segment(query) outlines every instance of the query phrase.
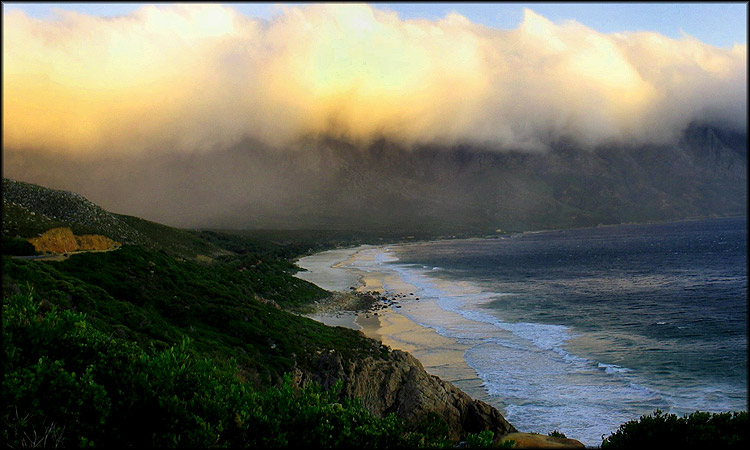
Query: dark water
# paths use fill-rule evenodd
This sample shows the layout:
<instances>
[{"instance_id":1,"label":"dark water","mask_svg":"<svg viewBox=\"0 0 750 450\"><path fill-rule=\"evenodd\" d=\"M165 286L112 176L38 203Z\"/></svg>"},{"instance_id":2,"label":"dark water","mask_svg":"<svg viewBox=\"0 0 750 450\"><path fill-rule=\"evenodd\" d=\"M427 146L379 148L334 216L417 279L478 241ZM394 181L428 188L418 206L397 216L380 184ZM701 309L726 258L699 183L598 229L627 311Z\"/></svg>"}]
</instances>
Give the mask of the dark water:
<instances>
[{"instance_id":1,"label":"dark water","mask_svg":"<svg viewBox=\"0 0 750 450\"><path fill-rule=\"evenodd\" d=\"M445 335L471 343L465 359L477 371L486 388L517 427L545 433L559 428L591 445L601 444L601 435L616 430L616 425L659 409L679 414L697 411L747 410L747 218L729 218L648 225L631 225L523 234L499 239L440 241L393 248L398 261L392 264L405 280L419 287L423 299L434 302L434 307L412 310L412 319ZM461 319L448 320L437 312L454 314Z\"/></svg>"}]
</instances>

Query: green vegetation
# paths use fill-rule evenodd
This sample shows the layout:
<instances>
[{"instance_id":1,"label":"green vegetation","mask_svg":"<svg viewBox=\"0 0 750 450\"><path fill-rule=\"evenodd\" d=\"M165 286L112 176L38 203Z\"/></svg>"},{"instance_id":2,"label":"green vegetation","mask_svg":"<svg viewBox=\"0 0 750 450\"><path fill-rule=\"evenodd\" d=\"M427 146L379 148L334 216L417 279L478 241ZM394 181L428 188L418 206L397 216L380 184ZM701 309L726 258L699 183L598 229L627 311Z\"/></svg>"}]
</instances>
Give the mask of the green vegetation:
<instances>
[{"instance_id":1,"label":"green vegetation","mask_svg":"<svg viewBox=\"0 0 750 450\"><path fill-rule=\"evenodd\" d=\"M198 236L198 233L187 230L182 230L160 224L136 217L117 214L112 215L120 221L143 236L139 244L151 249L162 250L174 256L185 258L194 258L198 255L204 255L210 257L217 255L225 255L230 253L226 249L215 246L210 242Z\"/></svg>"},{"instance_id":2,"label":"green vegetation","mask_svg":"<svg viewBox=\"0 0 750 450\"><path fill-rule=\"evenodd\" d=\"M491 446L493 441L494 436L492 432L488 430L486 430L479 433L472 435L471 434L467 440L468 448L486 448ZM508 447L512 447L514 442L510 440Z\"/></svg>"},{"instance_id":3,"label":"green vegetation","mask_svg":"<svg viewBox=\"0 0 750 450\"><path fill-rule=\"evenodd\" d=\"M325 390L313 383L300 387L289 374L314 371L313 360L317 354L335 352L346 358L372 356L387 358L391 350L351 329L332 328L286 311L329 295L325 290L291 276L297 269L292 262L302 245L269 243L262 239L211 232L212 240L223 244L223 253L204 263L171 255L169 251L128 244L114 252L77 254L62 262L19 260L3 254L3 339L6 376L3 381L3 439L13 447L41 446L234 447L285 447L290 446L386 448L450 447L446 426L440 420L409 425L395 416L374 417L356 400L344 397L340 383ZM470 435L474 448L486 444L486 437Z\"/></svg>"},{"instance_id":4,"label":"green vegetation","mask_svg":"<svg viewBox=\"0 0 750 450\"><path fill-rule=\"evenodd\" d=\"M28 241L24 239L18 238L10 238L2 240L2 254L9 255L37 255L38 252L36 251L34 246Z\"/></svg>"},{"instance_id":5,"label":"green vegetation","mask_svg":"<svg viewBox=\"0 0 750 450\"><path fill-rule=\"evenodd\" d=\"M394 231L314 230L271 230L255 229L253 230L207 230L196 232L201 238L213 243L219 247L231 250L236 253L243 253L248 251L273 253L277 257L291 259L334 248L351 247L367 244L373 245L400 242L412 242L416 240L436 239L442 237L432 232L424 231L416 233L407 233ZM455 237L472 237L476 235L463 235L459 234Z\"/></svg>"},{"instance_id":6,"label":"green vegetation","mask_svg":"<svg viewBox=\"0 0 750 450\"><path fill-rule=\"evenodd\" d=\"M637 420L627 422L608 437L603 439L602 448L735 448L739 449L747 447L748 419L747 412L739 412L711 413L698 411L682 417L656 410L653 415L646 415Z\"/></svg>"},{"instance_id":7,"label":"green vegetation","mask_svg":"<svg viewBox=\"0 0 750 450\"><path fill-rule=\"evenodd\" d=\"M184 335L193 339L198 350L215 359L225 359L232 354L255 387L279 383L284 373L296 367L308 368L311 356L322 351L338 351L344 356L388 352L384 348L353 330L331 328L309 319L286 312L279 306L291 306L325 296L326 292L285 272L287 261L269 261L243 270L242 260L202 264L190 261L179 261L165 254L135 246L124 246L119 250L106 253L87 253L74 255L62 262L19 261L3 255L3 286L7 293L14 293L14 287L30 283L43 300L59 307L86 313L91 323L99 329L144 345L162 349L179 343Z\"/></svg>"},{"instance_id":8,"label":"green vegetation","mask_svg":"<svg viewBox=\"0 0 750 450\"><path fill-rule=\"evenodd\" d=\"M236 361L230 360L223 364L195 354L190 339L183 338L180 343L161 350L146 350L132 342L103 333L88 323L85 315L37 301L28 287L24 292L6 296L3 302L3 346L5 370L2 387L3 405L3 439L12 448L36 446L65 447L254 447L390 448L445 447L451 444L439 436L408 427L394 415L377 418L368 413L357 400L339 399L340 383L324 392L314 383L299 388L287 374L280 385L257 392L241 381ZM487 442L485 433L480 437L470 436L472 441Z\"/></svg>"}]
</instances>

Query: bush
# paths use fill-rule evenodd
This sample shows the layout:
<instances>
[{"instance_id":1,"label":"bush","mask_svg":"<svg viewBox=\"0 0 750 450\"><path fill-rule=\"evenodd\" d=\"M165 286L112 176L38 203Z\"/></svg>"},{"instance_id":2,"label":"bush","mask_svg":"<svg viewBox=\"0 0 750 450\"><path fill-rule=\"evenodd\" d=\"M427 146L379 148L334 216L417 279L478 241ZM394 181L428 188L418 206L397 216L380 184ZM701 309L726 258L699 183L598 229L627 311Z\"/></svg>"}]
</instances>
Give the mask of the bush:
<instances>
[{"instance_id":1,"label":"bush","mask_svg":"<svg viewBox=\"0 0 750 450\"><path fill-rule=\"evenodd\" d=\"M18 238L7 238L3 235L1 249L2 247L2 254L8 255L21 256L37 255L38 253L33 244L24 239Z\"/></svg>"},{"instance_id":2,"label":"bush","mask_svg":"<svg viewBox=\"0 0 750 450\"><path fill-rule=\"evenodd\" d=\"M679 448L745 448L747 444L748 417L746 412L711 413L698 411L680 418L673 414L666 414L657 409L653 415L643 416L638 420L628 422L624 424L607 438L603 439L602 448L642 448L646 447Z\"/></svg>"},{"instance_id":3,"label":"bush","mask_svg":"<svg viewBox=\"0 0 750 450\"><path fill-rule=\"evenodd\" d=\"M180 343L162 350L145 350L134 343L105 334L91 326L84 315L37 301L28 285L26 291L3 297L3 347L5 364L2 391L3 440L12 448L44 446L85 447L191 447L195 448L230 447L404 448L445 446L444 442L418 432L407 430L403 422L394 415L378 418L370 414L358 400L339 401L341 383L326 391L313 383L303 387L297 386L289 375L284 375L282 386L256 392L239 380L235 361L219 362L195 355L186 337Z\"/></svg>"},{"instance_id":4,"label":"bush","mask_svg":"<svg viewBox=\"0 0 750 450\"><path fill-rule=\"evenodd\" d=\"M82 315L67 311L60 311L55 307L44 307L33 299L30 289L26 292L3 298L3 345L5 364L2 384L4 435L5 441L13 447L40 445L39 438L43 436L53 436L56 443L79 446L86 446L99 436L99 428L110 416L111 402L100 374L101 369L117 370L119 365L116 360L120 355L109 344L108 340L90 330Z\"/></svg>"},{"instance_id":5,"label":"bush","mask_svg":"<svg viewBox=\"0 0 750 450\"><path fill-rule=\"evenodd\" d=\"M494 437L494 433L489 430L485 430L481 432L469 434L467 437L467 444L469 448L488 448L492 446L493 441Z\"/></svg>"}]
</instances>

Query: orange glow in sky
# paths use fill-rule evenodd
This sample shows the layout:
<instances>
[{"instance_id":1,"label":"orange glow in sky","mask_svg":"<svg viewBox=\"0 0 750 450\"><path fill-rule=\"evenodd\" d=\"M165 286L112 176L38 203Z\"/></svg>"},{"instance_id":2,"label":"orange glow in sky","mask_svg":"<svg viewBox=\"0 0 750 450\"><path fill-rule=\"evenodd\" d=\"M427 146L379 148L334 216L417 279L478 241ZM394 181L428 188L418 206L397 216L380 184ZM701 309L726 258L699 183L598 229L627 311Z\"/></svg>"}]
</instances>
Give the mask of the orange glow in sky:
<instances>
[{"instance_id":1,"label":"orange glow in sky","mask_svg":"<svg viewBox=\"0 0 750 450\"><path fill-rule=\"evenodd\" d=\"M575 22L555 23L528 9L519 28L505 31L478 25L455 13L438 20L404 20L395 13L366 5L338 4L289 7L268 21L244 16L230 6L188 4L169 6L145 6L128 15L105 18L69 12L59 19L34 19L17 10L3 15L3 138L6 148L40 148L56 152L87 153L165 151L201 152L251 136L277 146L311 133L331 133L364 140L386 135L408 142L457 141L493 142L501 146L536 151L545 150L547 137L573 136L587 146L618 139L654 143L667 140L693 120L705 117L741 126L747 122L747 45L722 50L689 37L675 39L644 32L603 34Z\"/></svg>"}]
</instances>

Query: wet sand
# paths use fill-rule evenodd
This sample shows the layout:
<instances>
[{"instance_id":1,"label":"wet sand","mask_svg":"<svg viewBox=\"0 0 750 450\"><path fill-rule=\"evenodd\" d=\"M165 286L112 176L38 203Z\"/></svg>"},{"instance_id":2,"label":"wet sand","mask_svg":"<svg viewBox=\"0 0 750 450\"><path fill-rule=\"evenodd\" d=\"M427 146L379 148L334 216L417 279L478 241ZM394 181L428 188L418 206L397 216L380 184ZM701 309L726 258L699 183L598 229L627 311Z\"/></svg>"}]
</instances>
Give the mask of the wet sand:
<instances>
[{"instance_id":1,"label":"wet sand","mask_svg":"<svg viewBox=\"0 0 750 450\"><path fill-rule=\"evenodd\" d=\"M399 311L402 305L408 306L407 302L420 301L413 295L415 287L405 282L393 270L373 271L384 254L382 247L362 246L355 248L341 249L319 253L299 260L297 264L308 272L299 272L297 276L328 290L342 292L376 293L387 298L390 306L373 311L328 311L308 315L308 317L330 326L339 326L360 330L368 337L375 339L392 348L407 351L419 360L428 372L452 383L474 398L487 401L487 394L475 371L465 363L464 354L468 347L452 339L441 336L432 329L421 326ZM364 271L361 266L368 267Z\"/></svg>"}]
</instances>

